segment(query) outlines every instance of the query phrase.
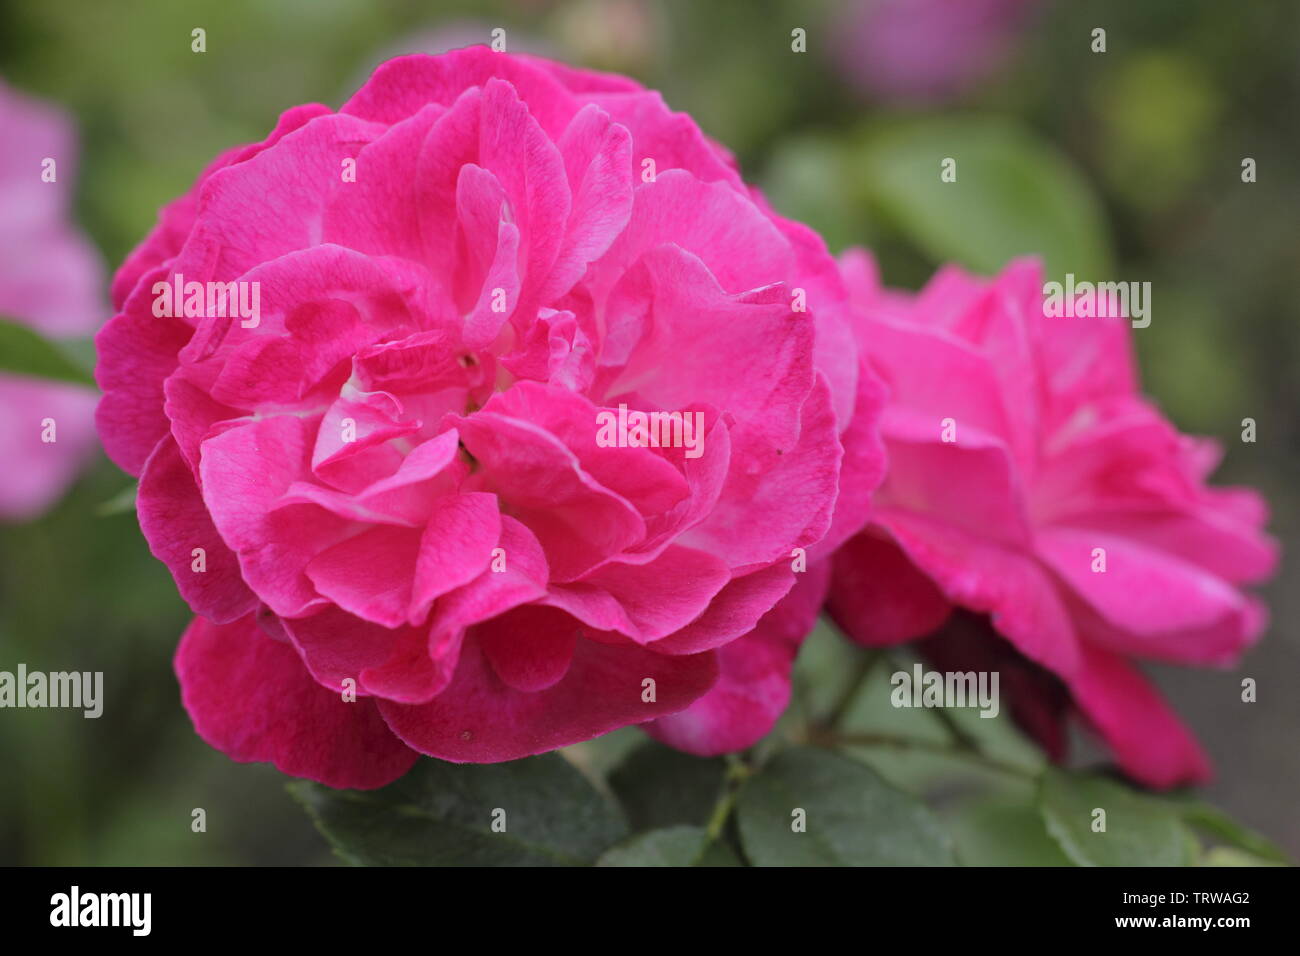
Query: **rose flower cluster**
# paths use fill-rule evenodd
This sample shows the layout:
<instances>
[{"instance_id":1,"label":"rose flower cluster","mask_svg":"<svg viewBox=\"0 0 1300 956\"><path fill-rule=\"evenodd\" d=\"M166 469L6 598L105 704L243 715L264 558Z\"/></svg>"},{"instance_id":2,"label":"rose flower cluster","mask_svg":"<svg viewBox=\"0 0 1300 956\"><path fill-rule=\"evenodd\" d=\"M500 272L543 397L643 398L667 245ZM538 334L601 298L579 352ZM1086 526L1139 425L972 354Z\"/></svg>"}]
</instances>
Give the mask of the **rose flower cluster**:
<instances>
[{"instance_id":1,"label":"rose flower cluster","mask_svg":"<svg viewBox=\"0 0 1300 956\"><path fill-rule=\"evenodd\" d=\"M200 736L238 761L259 760L336 787L376 788L402 775L421 754L457 762L505 762L637 724L662 742L699 755L745 749L769 731L788 703L794 657L824 603L851 638L872 645L927 636L957 607L988 616L992 631L948 652L953 660L1009 660L1030 676L1014 689L1013 713L1050 738L1071 708L1098 730L1134 777L1165 785L1205 772L1194 742L1130 663L1133 657L1222 664L1259 633L1264 613L1235 586L1268 574L1274 559L1258 498L1204 487L1213 451L1180 436L1138 396L1123 324L1076 319L1047 327L1036 268L1018 263L991 283L947 269L915 298L882 289L865 254L836 263L814 231L778 216L696 124L632 81L533 58L474 49L388 61L337 112L315 104L289 109L265 141L221 154L120 268L112 287L116 314L98 335L99 431L111 458L138 478L140 528L196 614L175 656L184 703ZM1049 678L1065 689L1062 707L1036 709L1033 694ZM1109 575L1088 572L1095 547L1109 553Z\"/></svg>"}]
</instances>

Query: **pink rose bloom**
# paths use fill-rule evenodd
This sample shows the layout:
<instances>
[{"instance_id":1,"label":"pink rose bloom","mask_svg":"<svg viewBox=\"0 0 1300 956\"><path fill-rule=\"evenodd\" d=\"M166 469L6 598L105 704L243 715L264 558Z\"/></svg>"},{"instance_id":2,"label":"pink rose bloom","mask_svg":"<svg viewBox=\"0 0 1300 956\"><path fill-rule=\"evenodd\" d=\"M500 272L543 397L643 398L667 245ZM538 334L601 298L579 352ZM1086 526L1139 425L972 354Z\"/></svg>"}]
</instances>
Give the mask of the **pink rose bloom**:
<instances>
[{"instance_id":1,"label":"pink rose bloom","mask_svg":"<svg viewBox=\"0 0 1300 956\"><path fill-rule=\"evenodd\" d=\"M28 325L47 338L90 336L103 320L102 265L94 249L72 223L70 209L76 170L76 142L71 122L59 109L25 96L0 83L0 210L0 318ZM0 480L0 518L21 520L35 517L62 495L96 445L93 416L96 399L93 389L0 373ZM44 419L54 420L54 441L43 441ZM42 179L48 160L54 160L52 183Z\"/></svg>"},{"instance_id":2,"label":"pink rose bloom","mask_svg":"<svg viewBox=\"0 0 1300 956\"><path fill-rule=\"evenodd\" d=\"M829 610L849 635L865 645L887 645L930 634L958 607L985 616L1003 641L972 625L922 646L941 668L1000 670L1012 713L1059 759L1064 751L1063 717L1071 707L1107 743L1125 772L1147 785L1165 787L1206 778L1210 766L1195 740L1136 666L1138 659L1200 665L1229 665L1266 625L1263 606L1237 586L1269 577L1276 563L1276 547L1264 533L1266 506L1252 490L1207 488L1205 481L1221 455L1215 443L1181 435L1140 393L1125 319L1044 317L1043 273L1035 261L1016 261L994 280L977 279L952 266L945 268L915 297L881 290L872 261L857 251L842 262L858 311L858 335L891 395L881 423L889 461L888 476L876 496L871 524L835 555Z\"/></svg>"},{"instance_id":3,"label":"pink rose bloom","mask_svg":"<svg viewBox=\"0 0 1300 956\"><path fill-rule=\"evenodd\" d=\"M400 776L421 753L452 761L495 762L547 751L635 723L675 745L704 754L746 745L765 733L787 702L790 662L826 591L829 552L862 525L883 461L874 427L880 388L860 367L839 271L813 232L773 215L695 124L631 81L481 48L388 61L337 113L316 104L290 109L265 141L222 154L121 268L112 286L118 313L99 335L100 433L112 459L139 476L141 529L197 614L175 657L184 702L201 737L237 760L260 760L334 786L373 788ZM176 279L260 289L259 317L168 316L159 296ZM612 441L601 423L624 407L699 424L693 442Z\"/></svg>"}]
</instances>

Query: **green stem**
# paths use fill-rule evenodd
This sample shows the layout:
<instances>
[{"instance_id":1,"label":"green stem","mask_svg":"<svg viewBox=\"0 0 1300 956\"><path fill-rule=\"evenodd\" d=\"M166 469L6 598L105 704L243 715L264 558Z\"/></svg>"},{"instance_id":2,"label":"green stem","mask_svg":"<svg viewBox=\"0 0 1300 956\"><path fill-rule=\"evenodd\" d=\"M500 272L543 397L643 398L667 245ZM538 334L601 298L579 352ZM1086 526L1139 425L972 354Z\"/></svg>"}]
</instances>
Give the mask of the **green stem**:
<instances>
[{"instance_id":1,"label":"green stem","mask_svg":"<svg viewBox=\"0 0 1300 956\"><path fill-rule=\"evenodd\" d=\"M728 765L723 787L723 791L714 807L706 828L709 842L716 841L720 838L736 802L741 785L753 771L738 754L730 754L726 757Z\"/></svg>"},{"instance_id":2,"label":"green stem","mask_svg":"<svg viewBox=\"0 0 1300 956\"><path fill-rule=\"evenodd\" d=\"M826 728L831 729L837 728L849 711L853 703L882 655L876 651L867 651L862 657L845 690L823 723Z\"/></svg>"}]
</instances>

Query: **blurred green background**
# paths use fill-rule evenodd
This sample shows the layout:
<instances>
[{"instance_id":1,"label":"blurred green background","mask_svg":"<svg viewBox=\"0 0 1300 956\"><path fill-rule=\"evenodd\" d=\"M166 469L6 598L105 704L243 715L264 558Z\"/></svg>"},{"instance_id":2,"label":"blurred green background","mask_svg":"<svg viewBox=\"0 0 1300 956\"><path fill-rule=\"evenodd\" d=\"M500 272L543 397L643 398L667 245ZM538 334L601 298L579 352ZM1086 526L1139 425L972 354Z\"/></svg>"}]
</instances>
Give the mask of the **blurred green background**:
<instances>
[{"instance_id":1,"label":"blurred green background","mask_svg":"<svg viewBox=\"0 0 1300 956\"><path fill-rule=\"evenodd\" d=\"M1198 0L988 3L1001 45L973 74L915 96L902 82L863 81L862 3L797 0L422 2L391 0L30 0L0 1L0 76L23 91L54 101L73 113L83 137L77 215L113 270L152 224L158 207L182 191L218 150L264 136L284 108L311 100L338 106L383 58L486 41L493 27L506 28L509 47L633 75L736 152L747 179L763 185L777 209L821 229L833 251L863 243L878 253L887 283L916 288L946 258L987 272L1015 253L1041 252L1054 273L1153 282L1153 324L1136 334L1146 388L1184 430L1222 439L1226 453L1220 481L1256 485L1268 496L1288 559L1266 592L1274 614L1271 631L1237 668L1223 672L1159 669L1156 676L1213 755L1220 774L1206 796L1300 856L1300 634L1300 572L1288 556L1300 542L1300 418L1295 414L1300 350L1299 126L1300 4ZM130 512L101 518L96 509L130 483L102 457L60 505L37 523L0 528L0 668L103 670L107 703L98 721L70 711L0 711L0 863L79 864L326 863L330 853L269 766L235 764L197 739L180 704L170 656L188 615L166 570L149 555ZM930 20L925 31L957 45L978 33L937 0L913 0ZM902 49L913 66L954 61L953 47ZM940 192L938 163L957 156L961 191ZM1259 702L1242 705L1237 691L1244 675L1259 681ZM1258 421L1258 443L1239 441L1244 417ZM191 53L190 30L207 30L207 53ZM1257 160L1258 183L1241 182L1242 158ZM191 833L190 813L205 808L208 833ZM807 31L807 53L790 50L794 28ZM1094 27L1107 30L1105 54L1091 51Z\"/></svg>"}]
</instances>

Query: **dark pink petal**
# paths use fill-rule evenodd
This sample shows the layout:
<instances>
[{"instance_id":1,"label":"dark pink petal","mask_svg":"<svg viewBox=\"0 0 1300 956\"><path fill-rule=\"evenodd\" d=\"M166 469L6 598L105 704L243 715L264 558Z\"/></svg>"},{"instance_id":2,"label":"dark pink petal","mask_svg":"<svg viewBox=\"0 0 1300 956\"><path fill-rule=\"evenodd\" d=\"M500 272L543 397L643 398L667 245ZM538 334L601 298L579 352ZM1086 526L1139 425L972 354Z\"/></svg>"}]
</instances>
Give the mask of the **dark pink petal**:
<instances>
[{"instance_id":1,"label":"dark pink petal","mask_svg":"<svg viewBox=\"0 0 1300 956\"><path fill-rule=\"evenodd\" d=\"M404 626L390 629L355 616L334 606L328 606L304 618L279 620L286 636L298 650L312 677L324 687L337 692L343 689L343 680L352 679L358 695L368 695L374 692L364 676L370 669L384 664L407 643L426 647L428 628Z\"/></svg>"},{"instance_id":2,"label":"dark pink petal","mask_svg":"<svg viewBox=\"0 0 1300 956\"><path fill-rule=\"evenodd\" d=\"M454 493L468 469L457 459L458 433L450 430L420 445L407 454L393 473L353 494L307 481L294 481L272 507L279 508L297 504L315 504L343 518L355 521L415 527L425 522L438 499Z\"/></svg>"},{"instance_id":3,"label":"dark pink petal","mask_svg":"<svg viewBox=\"0 0 1300 956\"><path fill-rule=\"evenodd\" d=\"M205 507L193 474L181 455L175 441L169 437L162 440L146 463L138 488L136 507L141 529L153 553L168 566L184 599L196 613L218 624L227 624L255 611L258 602L241 577L237 557L219 536ZM203 571L195 571L195 549L201 549Z\"/></svg>"},{"instance_id":4,"label":"dark pink petal","mask_svg":"<svg viewBox=\"0 0 1300 956\"><path fill-rule=\"evenodd\" d=\"M912 563L929 575L950 602L991 616L993 626L1029 658L1068 679L1078 665L1081 646L1068 611L1059 594L1056 582L1035 558L980 539L933 519L890 510L880 512L877 519L891 534Z\"/></svg>"},{"instance_id":5,"label":"dark pink petal","mask_svg":"<svg viewBox=\"0 0 1300 956\"><path fill-rule=\"evenodd\" d=\"M1153 787L1162 788L1204 782L1212 776L1209 761L1189 731L1150 683L1121 657L1099 649L1085 646L1077 673L1067 681L1080 709L1115 753L1122 769L1135 779Z\"/></svg>"},{"instance_id":6,"label":"dark pink petal","mask_svg":"<svg viewBox=\"0 0 1300 956\"><path fill-rule=\"evenodd\" d=\"M346 385L339 398L330 405L320 426L312 453L311 466L313 472L320 473L329 466L396 439L414 435L420 430L421 421L405 419L400 405L393 396L382 392L364 393Z\"/></svg>"},{"instance_id":7,"label":"dark pink petal","mask_svg":"<svg viewBox=\"0 0 1300 956\"><path fill-rule=\"evenodd\" d=\"M885 411L882 426L889 458L888 473L879 495L879 506L920 514L985 540L1012 548L1030 549L1032 532L1020 473L1005 443L974 425L958 422L954 442L940 440L944 425L941 420L906 406L890 406ZM953 481L953 475L962 475L961 481Z\"/></svg>"},{"instance_id":8,"label":"dark pink petal","mask_svg":"<svg viewBox=\"0 0 1300 956\"><path fill-rule=\"evenodd\" d=\"M892 645L923 637L939 628L950 616L952 605L927 574L916 567L893 541L874 531L867 531L851 539L833 557L834 576L828 599L828 609L833 620L853 640L868 647Z\"/></svg>"},{"instance_id":9,"label":"dark pink petal","mask_svg":"<svg viewBox=\"0 0 1300 956\"><path fill-rule=\"evenodd\" d=\"M468 451L478 463L477 481L502 499L504 510L523 521L542 544L554 579L573 580L645 536L645 523L629 502L604 487L582 470L575 456L552 435L531 423L483 411L466 418L452 418Z\"/></svg>"},{"instance_id":10,"label":"dark pink petal","mask_svg":"<svg viewBox=\"0 0 1300 956\"><path fill-rule=\"evenodd\" d=\"M600 258L628 222L633 205L631 136L625 127L612 123L608 115L592 103L576 114L557 145L564 160L566 173L572 195L572 206L559 255L539 298L549 301L567 292L586 270L588 264Z\"/></svg>"},{"instance_id":11,"label":"dark pink petal","mask_svg":"<svg viewBox=\"0 0 1300 956\"><path fill-rule=\"evenodd\" d=\"M457 762L495 762L516 759L587 740L628 724L644 722L683 709L709 689L719 675L714 653L674 657L659 655L635 647L613 646L586 640L578 641L565 676L544 690L529 693L512 688L495 673L472 634L461 650L459 665L451 684L429 703L415 706L380 701L379 708L391 728L405 743L424 754ZM654 701L643 700L653 686Z\"/></svg>"},{"instance_id":12,"label":"dark pink petal","mask_svg":"<svg viewBox=\"0 0 1300 956\"><path fill-rule=\"evenodd\" d=\"M220 251L213 267L213 278L228 281L284 254L319 244L322 237L325 200L342 173L341 159L355 157L362 147L382 134L384 128L343 114L320 115L284 137L275 149L263 151L245 161L214 172L200 187L198 217L207 230L202 240L219 244Z\"/></svg>"},{"instance_id":13,"label":"dark pink petal","mask_svg":"<svg viewBox=\"0 0 1300 956\"><path fill-rule=\"evenodd\" d=\"M392 125L417 112L430 102L449 107L466 88L485 85L490 78L498 77L508 82L516 89L544 130L554 139L558 138L580 105L551 72L550 65L516 55L504 56L483 46L471 46L438 56L416 55L397 57L379 66L364 86L341 107L341 112Z\"/></svg>"},{"instance_id":14,"label":"dark pink petal","mask_svg":"<svg viewBox=\"0 0 1300 956\"><path fill-rule=\"evenodd\" d=\"M479 625L474 630L474 637L497 677L513 689L531 693L545 690L560 681L568 671L581 631L581 624L565 612L541 605L524 605Z\"/></svg>"},{"instance_id":15,"label":"dark pink petal","mask_svg":"<svg viewBox=\"0 0 1300 956\"><path fill-rule=\"evenodd\" d=\"M390 628L398 627L406 621L412 602L412 588L417 558L420 553L421 532L417 529L379 525L344 540L316 554L306 566L305 573L320 594L341 608L365 620Z\"/></svg>"},{"instance_id":16,"label":"dark pink petal","mask_svg":"<svg viewBox=\"0 0 1300 956\"><path fill-rule=\"evenodd\" d=\"M752 630L763 616L782 600L795 584L797 574L786 563L778 563L733 579L716 594L702 614L680 629L655 642L650 646L657 652L671 654L691 654L720 647Z\"/></svg>"},{"instance_id":17,"label":"dark pink petal","mask_svg":"<svg viewBox=\"0 0 1300 956\"><path fill-rule=\"evenodd\" d=\"M926 329L914 323L877 321L870 324L865 343L869 360L889 390L891 410L906 410L909 419L932 421L934 440L938 441L941 421L950 418L955 422L958 440L970 429L1007 443L1013 434L1010 419L1004 406L994 365L973 346L940 329Z\"/></svg>"},{"instance_id":18,"label":"dark pink petal","mask_svg":"<svg viewBox=\"0 0 1300 956\"><path fill-rule=\"evenodd\" d=\"M837 490L842 450L836 438L834 415L826 382L820 375L803 407L797 444L787 448L767 448L754 444L732 448L730 472L719 501L705 521L682 537L682 543L718 554L734 568L749 570L777 560L793 560L795 548L807 549L821 539L829 527ZM762 521L753 521L755 513L763 516Z\"/></svg>"},{"instance_id":19,"label":"dark pink petal","mask_svg":"<svg viewBox=\"0 0 1300 956\"><path fill-rule=\"evenodd\" d=\"M238 554L244 579L263 602L283 617L295 617L324 602L304 572L312 558L347 535L347 523L310 504L274 508L289 487L309 473L310 446L316 421L281 415L230 429L204 442L200 472L204 500L220 536Z\"/></svg>"},{"instance_id":20,"label":"dark pink petal","mask_svg":"<svg viewBox=\"0 0 1300 956\"><path fill-rule=\"evenodd\" d=\"M788 595L760 620L754 630L717 650L720 674L714 687L685 711L650 723L645 729L653 737L679 749L707 757L750 747L771 730L789 702L791 669L799 648L813 626L829 580L829 565L823 562L798 575L798 581Z\"/></svg>"},{"instance_id":21,"label":"dark pink petal","mask_svg":"<svg viewBox=\"0 0 1300 956\"><path fill-rule=\"evenodd\" d=\"M711 600L730 580L729 568L721 560L705 552L673 545L653 561L645 564L609 563L583 576L582 580L553 588L546 603L566 610L575 617L598 630L619 632L642 644L662 638L684 627L705 611Z\"/></svg>"},{"instance_id":22,"label":"dark pink petal","mask_svg":"<svg viewBox=\"0 0 1300 956\"><path fill-rule=\"evenodd\" d=\"M688 483L681 473L658 449L638 447L603 447L597 442L599 408L585 397L562 388L521 381L507 391L496 393L483 409L536 425L555 437L575 455L583 470L602 485L625 499L647 518L670 510L688 495Z\"/></svg>"},{"instance_id":23,"label":"dark pink petal","mask_svg":"<svg viewBox=\"0 0 1300 956\"><path fill-rule=\"evenodd\" d=\"M501 515L495 495L482 493L448 495L434 502L420 541L408 616L414 621L423 619L434 599L472 581L487 569L493 549L497 546L502 533Z\"/></svg>"},{"instance_id":24,"label":"dark pink petal","mask_svg":"<svg viewBox=\"0 0 1300 956\"><path fill-rule=\"evenodd\" d=\"M1219 508L1208 506L1189 512L1172 509L1132 508L1083 514L1063 521L1062 526L1106 535L1124 537L1151 549L1169 554L1196 565L1232 584L1250 583L1267 579L1276 571L1280 551L1275 541L1261 531L1258 523L1241 522Z\"/></svg>"},{"instance_id":25,"label":"dark pink petal","mask_svg":"<svg viewBox=\"0 0 1300 956\"><path fill-rule=\"evenodd\" d=\"M641 172L645 158L654 159L658 178L675 169L686 170L704 182L721 181L738 192L744 188L734 161L724 148L708 138L687 114L670 111L659 92L637 89L594 92L585 97L607 112L614 121L628 128L632 132L634 169Z\"/></svg>"},{"instance_id":26,"label":"dark pink petal","mask_svg":"<svg viewBox=\"0 0 1300 956\"><path fill-rule=\"evenodd\" d=\"M1040 533L1038 549L1044 560L1108 627L1092 636L1095 642L1107 644L1112 650L1135 656L1201 664L1229 664L1261 631L1265 620L1258 603L1199 566L1123 538L1094 532L1056 528ZM1104 551L1105 571L1094 571L1098 559L1093 553L1098 547Z\"/></svg>"},{"instance_id":27,"label":"dark pink petal","mask_svg":"<svg viewBox=\"0 0 1300 956\"><path fill-rule=\"evenodd\" d=\"M455 671L465 629L546 595L548 571L541 545L523 524L503 514L501 520L500 554L494 554L492 565L469 583L438 598L427 629L407 628L398 633L383 663L369 666L361 675L367 689L380 696L404 703L426 703L445 688Z\"/></svg>"},{"instance_id":28,"label":"dark pink petal","mask_svg":"<svg viewBox=\"0 0 1300 956\"><path fill-rule=\"evenodd\" d=\"M793 253L787 240L766 216L743 194L721 183L703 182L684 170L660 170L655 181L637 185L629 223L594 268L598 274L619 275L650 250L669 242L702 262L724 292L738 294L793 277Z\"/></svg>"},{"instance_id":29,"label":"dark pink petal","mask_svg":"<svg viewBox=\"0 0 1300 956\"><path fill-rule=\"evenodd\" d=\"M200 737L238 762L267 761L288 774L308 778L338 788L373 789L391 782L409 770L418 756L391 734L371 701L361 697L351 703L313 681L293 648L265 637L251 616L220 626L197 617L183 635L174 663L182 690L182 699Z\"/></svg>"},{"instance_id":30,"label":"dark pink petal","mask_svg":"<svg viewBox=\"0 0 1300 956\"><path fill-rule=\"evenodd\" d=\"M508 302L508 312L537 307L537 296L558 254L571 201L561 156L510 84L492 78L480 89L467 90L434 124L420 151L416 198L421 214L421 229L425 244L424 261L447 273L457 268L457 233L446 226L452 222L498 232L498 221L475 216L468 221L460 217L459 185L463 166L471 162L494 175L504 192L510 222L518 227L519 267L523 280L517 301ZM470 236L472 246L484 240Z\"/></svg>"},{"instance_id":31,"label":"dark pink petal","mask_svg":"<svg viewBox=\"0 0 1300 956\"><path fill-rule=\"evenodd\" d=\"M111 290L114 306L120 310L129 295L144 274L153 270L178 254L193 226L197 207L198 188L217 170L245 160L278 142L283 137L315 117L328 114L330 109L320 104L304 104L285 111L280 117L274 130L262 143L233 148L222 153L202 172L189 192L165 206L160 213L158 223L146 239L132 252L114 277Z\"/></svg>"},{"instance_id":32,"label":"dark pink petal","mask_svg":"<svg viewBox=\"0 0 1300 956\"><path fill-rule=\"evenodd\" d=\"M182 367L165 380L163 385L164 397L164 411L171 423L171 436L175 441L182 457L197 478L202 441L248 418L240 409L225 405L213 399L203 387L192 380L193 376L190 369Z\"/></svg>"},{"instance_id":33,"label":"dark pink petal","mask_svg":"<svg viewBox=\"0 0 1300 956\"><path fill-rule=\"evenodd\" d=\"M864 363L857 380L852 419L839 436L844 452L840 470L840 486L830 528L825 536L808 550L818 560L832 552L864 527L870 514L873 499L886 474L886 454L879 427L887 396L884 386Z\"/></svg>"},{"instance_id":34,"label":"dark pink petal","mask_svg":"<svg viewBox=\"0 0 1300 956\"><path fill-rule=\"evenodd\" d=\"M115 316L100 330L95 339L98 360L95 371L96 381L104 394L96 411L96 422L108 456L126 472L138 476L152 450L169 431L169 422L163 411L163 382L177 368L177 355L189 340L193 330L181 319L153 316L152 283L168 278L162 269L147 274L127 300L122 312Z\"/></svg>"},{"instance_id":35,"label":"dark pink petal","mask_svg":"<svg viewBox=\"0 0 1300 956\"><path fill-rule=\"evenodd\" d=\"M340 175L332 185L322 221L322 241L346 246L361 253L398 256L419 262L424 244L420 229L420 210L414 199L420 148L434 124L445 111L445 107L434 102L420 106L414 114L391 126L356 153L356 181L344 181Z\"/></svg>"},{"instance_id":36,"label":"dark pink petal","mask_svg":"<svg viewBox=\"0 0 1300 956\"><path fill-rule=\"evenodd\" d=\"M812 359L815 329L808 315L792 311L789 291L779 285L728 296L698 258L667 245L645 254L638 266L625 276L611 294L606 317L609 336L626 341L629 348L621 369L605 388L606 404L613 404L619 397L632 392L659 410L680 410L692 404L708 404L732 414L745 433L764 443L785 448L799 435L799 411L812 389L814 370ZM612 362L616 353L600 356L602 365Z\"/></svg>"}]
</instances>

